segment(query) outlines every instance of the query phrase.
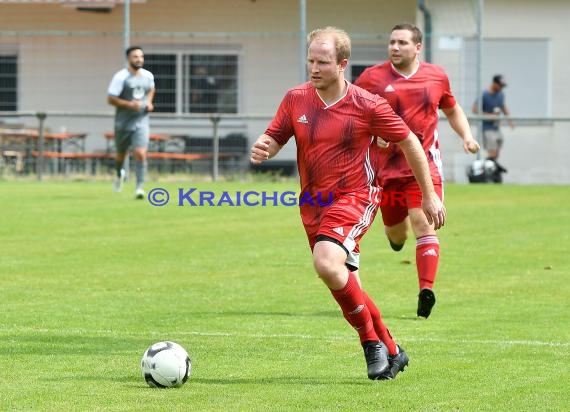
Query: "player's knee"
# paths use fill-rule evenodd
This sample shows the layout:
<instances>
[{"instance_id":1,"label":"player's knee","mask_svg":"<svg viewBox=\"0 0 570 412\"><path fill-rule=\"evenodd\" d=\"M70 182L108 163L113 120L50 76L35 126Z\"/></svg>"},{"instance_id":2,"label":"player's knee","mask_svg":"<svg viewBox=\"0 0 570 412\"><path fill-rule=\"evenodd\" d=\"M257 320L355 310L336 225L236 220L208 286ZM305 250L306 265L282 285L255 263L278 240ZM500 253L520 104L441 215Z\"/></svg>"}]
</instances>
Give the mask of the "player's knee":
<instances>
[{"instance_id":1,"label":"player's knee","mask_svg":"<svg viewBox=\"0 0 570 412\"><path fill-rule=\"evenodd\" d=\"M429 235L435 235L435 230L433 229L433 225L429 224L423 212L421 215L415 216L411 219L412 228L416 237L416 238Z\"/></svg>"},{"instance_id":2,"label":"player's knee","mask_svg":"<svg viewBox=\"0 0 570 412\"><path fill-rule=\"evenodd\" d=\"M320 278L326 280L334 276L335 270L336 265L325 255L316 253L313 257L313 263L315 270Z\"/></svg>"},{"instance_id":3,"label":"player's knee","mask_svg":"<svg viewBox=\"0 0 570 412\"><path fill-rule=\"evenodd\" d=\"M329 288L338 289L343 287L346 282L348 271L345 265L348 253L341 242L335 239L325 235L319 235L313 250L313 265L318 275Z\"/></svg>"},{"instance_id":4,"label":"player's knee","mask_svg":"<svg viewBox=\"0 0 570 412\"><path fill-rule=\"evenodd\" d=\"M144 160L146 156L146 149L142 148L135 148L133 152L135 159L135 160L140 161Z\"/></svg>"},{"instance_id":5,"label":"player's knee","mask_svg":"<svg viewBox=\"0 0 570 412\"><path fill-rule=\"evenodd\" d=\"M339 256L335 253L331 253L331 251L326 248L320 248L316 247L313 256L313 263L315 270L320 278L328 285L336 281L340 273L344 273L347 270L343 260L346 257Z\"/></svg>"}]
</instances>

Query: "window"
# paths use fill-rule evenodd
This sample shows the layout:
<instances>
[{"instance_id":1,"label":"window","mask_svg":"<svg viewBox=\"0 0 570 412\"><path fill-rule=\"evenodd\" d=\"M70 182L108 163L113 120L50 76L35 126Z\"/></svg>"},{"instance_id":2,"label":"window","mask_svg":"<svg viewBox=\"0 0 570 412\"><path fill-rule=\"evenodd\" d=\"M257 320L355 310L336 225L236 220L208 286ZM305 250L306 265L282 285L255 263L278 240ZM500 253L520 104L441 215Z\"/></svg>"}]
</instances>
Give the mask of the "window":
<instances>
[{"instance_id":1,"label":"window","mask_svg":"<svg viewBox=\"0 0 570 412\"><path fill-rule=\"evenodd\" d=\"M213 112L228 113L236 113L237 105L237 84L236 80L237 64L237 56L233 55L220 56L212 55L187 55L185 61L185 80L190 84L189 92L185 97L185 112L198 113L209 113Z\"/></svg>"},{"instance_id":2,"label":"window","mask_svg":"<svg viewBox=\"0 0 570 412\"><path fill-rule=\"evenodd\" d=\"M4 55L0 54L0 111L17 111L18 107L18 62L17 55Z\"/></svg>"},{"instance_id":3,"label":"window","mask_svg":"<svg viewBox=\"0 0 570 412\"><path fill-rule=\"evenodd\" d=\"M144 67L154 74L156 94L153 102L155 106L155 111L170 113L176 112L176 55L172 54L145 54L145 60Z\"/></svg>"},{"instance_id":4,"label":"window","mask_svg":"<svg viewBox=\"0 0 570 412\"><path fill-rule=\"evenodd\" d=\"M374 64L354 64L349 68L351 69L350 74L350 80L353 84L354 83L356 79L360 76L365 69L373 65Z\"/></svg>"},{"instance_id":5,"label":"window","mask_svg":"<svg viewBox=\"0 0 570 412\"><path fill-rule=\"evenodd\" d=\"M388 57L387 46L383 44L354 44L351 52L350 69L348 78L352 83L360 76L365 69L369 67L385 61Z\"/></svg>"},{"instance_id":6,"label":"window","mask_svg":"<svg viewBox=\"0 0 570 412\"><path fill-rule=\"evenodd\" d=\"M203 54L171 53L165 54L145 53L145 67L154 74L156 89L155 104L157 112L206 113L237 113L238 90L237 86L238 66L238 56L234 54Z\"/></svg>"}]
</instances>

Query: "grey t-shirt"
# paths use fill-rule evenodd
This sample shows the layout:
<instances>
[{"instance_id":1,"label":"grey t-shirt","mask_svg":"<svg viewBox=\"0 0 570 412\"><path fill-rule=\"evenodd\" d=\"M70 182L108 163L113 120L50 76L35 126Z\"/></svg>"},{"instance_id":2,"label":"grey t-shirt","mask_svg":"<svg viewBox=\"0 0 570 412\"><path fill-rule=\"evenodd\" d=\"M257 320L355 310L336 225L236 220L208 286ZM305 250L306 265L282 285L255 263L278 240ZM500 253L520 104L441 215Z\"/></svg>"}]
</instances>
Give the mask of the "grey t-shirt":
<instances>
[{"instance_id":1,"label":"grey t-shirt","mask_svg":"<svg viewBox=\"0 0 570 412\"><path fill-rule=\"evenodd\" d=\"M142 68L138 70L136 74L132 74L126 67L114 75L108 88L108 95L114 96L126 100L139 100L143 103L140 111L117 107L115 118L115 129L132 131L142 127L148 127L148 114L146 107L149 92L155 88L154 77L151 72Z\"/></svg>"}]
</instances>

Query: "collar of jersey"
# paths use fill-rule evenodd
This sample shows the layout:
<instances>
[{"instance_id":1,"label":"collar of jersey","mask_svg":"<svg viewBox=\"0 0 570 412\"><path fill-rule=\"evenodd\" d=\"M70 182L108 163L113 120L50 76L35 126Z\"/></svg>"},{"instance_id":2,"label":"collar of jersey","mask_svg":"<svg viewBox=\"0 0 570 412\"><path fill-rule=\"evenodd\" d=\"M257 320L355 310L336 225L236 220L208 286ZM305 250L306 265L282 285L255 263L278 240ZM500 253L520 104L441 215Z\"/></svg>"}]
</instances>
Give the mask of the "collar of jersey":
<instances>
[{"instance_id":1,"label":"collar of jersey","mask_svg":"<svg viewBox=\"0 0 570 412\"><path fill-rule=\"evenodd\" d=\"M348 93L349 89L351 84L345 79L346 89L345 93L342 95L336 100L329 104L326 103L321 97L316 89L315 90L316 93L318 97L325 105L324 109L327 109L333 106L343 99Z\"/></svg>"},{"instance_id":2,"label":"collar of jersey","mask_svg":"<svg viewBox=\"0 0 570 412\"><path fill-rule=\"evenodd\" d=\"M394 63L390 63L391 66L394 71L401 76L407 80L408 79L409 79L416 74L420 67L421 63L422 62L418 62L418 64L416 68L411 74L407 75L404 74L397 70L393 64Z\"/></svg>"}]
</instances>

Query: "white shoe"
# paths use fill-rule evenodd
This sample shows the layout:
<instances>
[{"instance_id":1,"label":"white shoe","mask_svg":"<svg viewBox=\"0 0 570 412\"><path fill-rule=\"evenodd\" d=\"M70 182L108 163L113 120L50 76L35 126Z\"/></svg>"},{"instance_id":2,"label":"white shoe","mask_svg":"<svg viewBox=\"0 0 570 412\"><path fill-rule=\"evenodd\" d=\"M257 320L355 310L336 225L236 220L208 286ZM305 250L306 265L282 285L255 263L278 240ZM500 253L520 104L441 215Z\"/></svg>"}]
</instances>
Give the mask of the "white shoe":
<instances>
[{"instance_id":1,"label":"white shoe","mask_svg":"<svg viewBox=\"0 0 570 412\"><path fill-rule=\"evenodd\" d=\"M121 177L115 177L115 179L113 182L113 189L116 193L121 192L123 188L123 184L126 179L126 173L124 169L121 169L120 176Z\"/></svg>"},{"instance_id":2,"label":"white shoe","mask_svg":"<svg viewBox=\"0 0 570 412\"><path fill-rule=\"evenodd\" d=\"M145 195L145 193L143 189L141 188L137 188L135 191L135 199L144 199Z\"/></svg>"}]
</instances>

